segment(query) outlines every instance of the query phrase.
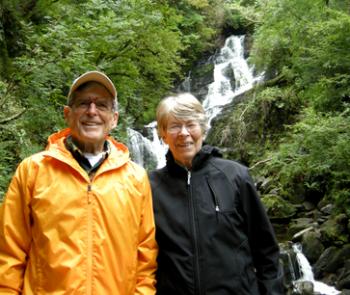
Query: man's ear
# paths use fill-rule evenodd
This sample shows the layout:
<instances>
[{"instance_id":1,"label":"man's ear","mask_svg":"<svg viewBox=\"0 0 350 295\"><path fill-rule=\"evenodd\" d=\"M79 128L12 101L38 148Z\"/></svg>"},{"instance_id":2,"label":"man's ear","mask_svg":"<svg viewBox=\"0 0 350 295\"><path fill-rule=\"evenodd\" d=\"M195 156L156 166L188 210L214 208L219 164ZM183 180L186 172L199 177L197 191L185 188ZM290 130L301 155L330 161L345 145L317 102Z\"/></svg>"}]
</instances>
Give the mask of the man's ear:
<instances>
[{"instance_id":1,"label":"man's ear","mask_svg":"<svg viewBox=\"0 0 350 295\"><path fill-rule=\"evenodd\" d=\"M68 122L69 117L71 110L72 109L68 106L64 106L63 111L63 115L66 122L67 124Z\"/></svg>"},{"instance_id":2,"label":"man's ear","mask_svg":"<svg viewBox=\"0 0 350 295\"><path fill-rule=\"evenodd\" d=\"M113 117L111 125L111 129L114 129L117 125L118 123L119 113L115 111L113 114Z\"/></svg>"}]
</instances>

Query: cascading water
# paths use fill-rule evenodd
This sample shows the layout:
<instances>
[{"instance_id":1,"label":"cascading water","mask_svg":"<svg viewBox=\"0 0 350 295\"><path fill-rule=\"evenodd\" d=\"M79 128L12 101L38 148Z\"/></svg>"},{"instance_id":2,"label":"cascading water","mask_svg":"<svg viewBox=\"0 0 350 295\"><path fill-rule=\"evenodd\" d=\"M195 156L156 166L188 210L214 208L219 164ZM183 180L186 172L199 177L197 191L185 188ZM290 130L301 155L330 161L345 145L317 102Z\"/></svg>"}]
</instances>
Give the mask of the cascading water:
<instances>
[{"instance_id":1,"label":"cascading water","mask_svg":"<svg viewBox=\"0 0 350 295\"><path fill-rule=\"evenodd\" d=\"M333 287L327 285L321 282L315 280L314 277L311 266L307 259L302 252L301 245L298 243L294 244L289 243L289 244L280 244L281 252L281 256L283 261L285 272L285 282L288 287L293 295L307 294L330 295L337 295L341 293Z\"/></svg>"},{"instance_id":2,"label":"cascading water","mask_svg":"<svg viewBox=\"0 0 350 295\"><path fill-rule=\"evenodd\" d=\"M165 155L167 150L167 146L159 139L157 132L156 126L156 122L152 122L144 127L149 130L149 135L150 139L144 137L141 133L130 128L127 129L128 138L129 142L129 149L131 153L133 160L137 163L146 168L149 166L153 168L155 167L158 168L165 166Z\"/></svg>"},{"instance_id":3,"label":"cascading water","mask_svg":"<svg viewBox=\"0 0 350 295\"><path fill-rule=\"evenodd\" d=\"M253 69L249 67L244 55L244 40L245 36L231 36L226 39L225 44L217 55L210 59L214 60L214 81L209 85L207 94L203 102L203 105L205 109L210 123L213 118L220 113L222 107L232 101L236 96L245 92L251 88L262 76L255 77L253 74ZM140 133L135 135L136 130L128 131L130 139L130 149L136 162L144 166L145 162L145 155L140 154L146 149L150 148L149 152L154 155L151 158L157 158L157 168L165 166L165 155L167 148L159 139L156 132L156 123L153 122L144 127L153 129L152 134L150 139L144 138L145 142L141 142L143 137ZM189 75L184 82L183 87L189 92L191 88L191 79ZM146 156L147 159L151 156Z\"/></svg>"},{"instance_id":4,"label":"cascading water","mask_svg":"<svg viewBox=\"0 0 350 295\"><path fill-rule=\"evenodd\" d=\"M244 40L245 36L231 36L226 39L224 47L220 51L219 55L214 58L215 62L214 73L214 81L209 86L207 95L203 103L205 109L210 123L212 119L220 113L221 107L229 103L237 96L251 89L256 82L260 80L262 76L254 76L252 68L248 65L247 61L244 57Z\"/></svg>"}]
</instances>

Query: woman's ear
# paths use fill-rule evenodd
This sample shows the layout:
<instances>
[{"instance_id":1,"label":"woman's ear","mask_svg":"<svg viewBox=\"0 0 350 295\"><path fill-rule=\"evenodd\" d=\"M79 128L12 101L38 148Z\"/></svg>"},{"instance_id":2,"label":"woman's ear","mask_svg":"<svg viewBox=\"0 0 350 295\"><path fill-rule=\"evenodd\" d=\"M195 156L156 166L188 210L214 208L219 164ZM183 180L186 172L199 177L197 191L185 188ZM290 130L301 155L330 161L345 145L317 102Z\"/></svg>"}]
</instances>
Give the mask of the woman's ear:
<instances>
[{"instance_id":1,"label":"woman's ear","mask_svg":"<svg viewBox=\"0 0 350 295\"><path fill-rule=\"evenodd\" d=\"M164 134L161 138L164 143L167 144L169 144L167 142L167 138Z\"/></svg>"}]
</instances>

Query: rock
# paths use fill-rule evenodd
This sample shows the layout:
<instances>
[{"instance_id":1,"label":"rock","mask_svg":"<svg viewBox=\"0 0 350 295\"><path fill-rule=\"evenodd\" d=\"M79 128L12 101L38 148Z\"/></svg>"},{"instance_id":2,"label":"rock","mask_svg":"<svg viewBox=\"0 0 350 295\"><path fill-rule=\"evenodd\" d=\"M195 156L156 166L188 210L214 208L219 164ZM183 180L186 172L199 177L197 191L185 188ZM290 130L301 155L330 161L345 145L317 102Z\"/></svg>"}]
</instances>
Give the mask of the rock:
<instances>
[{"instance_id":1,"label":"rock","mask_svg":"<svg viewBox=\"0 0 350 295\"><path fill-rule=\"evenodd\" d=\"M296 210L294 206L280 197L276 195L269 194L263 196L262 199L263 204L264 204L267 211L268 216L273 220L274 219L286 219L290 218L295 214Z\"/></svg>"},{"instance_id":2,"label":"rock","mask_svg":"<svg viewBox=\"0 0 350 295\"><path fill-rule=\"evenodd\" d=\"M338 245L342 245L348 242L347 221L348 223L347 218L345 214L341 214L337 216L330 219L329 219L322 224L320 228L322 238L321 239L323 243L329 245L333 244Z\"/></svg>"},{"instance_id":3,"label":"rock","mask_svg":"<svg viewBox=\"0 0 350 295\"><path fill-rule=\"evenodd\" d=\"M302 203L304 204L303 205L306 211L310 211L316 208L315 204L314 204L310 202L306 201Z\"/></svg>"},{"instance_id":4,"label":"rock","mask_svg":"<svg viewBox=\"0 0 350 295\"><path fill-rule=\"evenodd\" d=\"M328 261L327 267L325 269L326 272L329 272L334 273L339 269L343 267L346 260L350 259L350 244L347 244L338 250Z\"/></svg>"},{"instance_id":5,"label":"rock","mask_svg":"<svg viewBox=\"0 0 350 295\"><path fill-rule=\"evenodd\" d=\"M307 218L303 217L301 218L293 219L289 227L289 234L292 236L301 231L315 224L313 218Z\"/></svg>"},{"instance_id":6,"label":"rock","mask_svg":"<svg viewBox=\"0 0 350 295\"><path fill-rule=\"evenodd\" d=\"M327 248L321 255L317 261L313 266L314 277L317 279L320 279L324 274L325 270L327 267L328 263L331 258L331 257L335 256L338 251L338 248L333 246Z\"/></svg>"},{"instance_id":7,"label":"rock","mask_svg":"<svg viewBox=\"0 0 350 295\"><path fill-rule=\"evenodd\" d=\"M295 286L296 288L296 293L292 293L294 294L307 295L314 295L314 286L312 282L310 281L303 281L299 282L296 282Z\"/></svg>"},{"instance_id":8,"label":"rock","mask_svg":"<svg viewBox=\"0 0 350 295\"><path fill-rule=\"evenodd\" d=\"M324 251L324 247L320 240L320 233L314 230L310 231L308 231L303 234L301 243L302 245L303 253L311 264L315 263L323 252Z\"/></svg>"},{"instance_id":9,"label":"rock","mask_svg":"<svg viewBox=\"0 0 350 295\"><path fill-rule=\"evenodd\" d=\"M325 214L330 215L332 212L334 208L334 205L332 204L328 204L324 206L325 207L320 208L320 211Z\"/></svg>"},{"instance_id":10,"label":"rock","mask_svg":"<svg viewBox=\"0 0 350 295\"><path fill-rule=\"evenodd\" d=\"M312 226L309 227L304 229L299 232L298 232L292 237L292 241L295 242L301 242L303 235L308 232L314 229L314 227Z\"/></svg>"},{"instance_id":11,"label":"rock","mask_svg":"<svg viewBox=\"0 0 350 295\"><path fill-rule=\"evenodd\" d=\"M341 269L337 285L337 289L339 290L346 289L350 289L350 259L348 259L344 264L344 268Z\"/></svg>"}]
</instances>

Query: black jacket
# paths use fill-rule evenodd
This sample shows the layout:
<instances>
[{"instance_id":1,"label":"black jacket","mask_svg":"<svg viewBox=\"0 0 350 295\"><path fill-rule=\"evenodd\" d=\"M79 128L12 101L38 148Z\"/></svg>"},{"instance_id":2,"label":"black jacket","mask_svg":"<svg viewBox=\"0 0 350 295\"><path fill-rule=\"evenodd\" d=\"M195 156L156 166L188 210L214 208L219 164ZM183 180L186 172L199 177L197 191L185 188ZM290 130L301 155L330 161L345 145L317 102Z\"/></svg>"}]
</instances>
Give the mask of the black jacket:
<instances>
[{"instance_id":1,"label":"black jacket","mask_svg":"<svg viewBox=\"0 0 350 295\"><path fill-rule=\"evenodd\" d=\"M283 294L282 279L279 262L279 248L274 235L273 229L258 196L253 182L247 168L233 161L222 159L220 153L216 148L205 145L193 160L192 170L188 171L175 163L171 153L167 153L167 165L163 168L151 172L150 177L154 202L154 207L156 226L156 236L159 248L157 279L157 295L229 295L262 294L275 295Z\"/></svg>"}]
</instances>

